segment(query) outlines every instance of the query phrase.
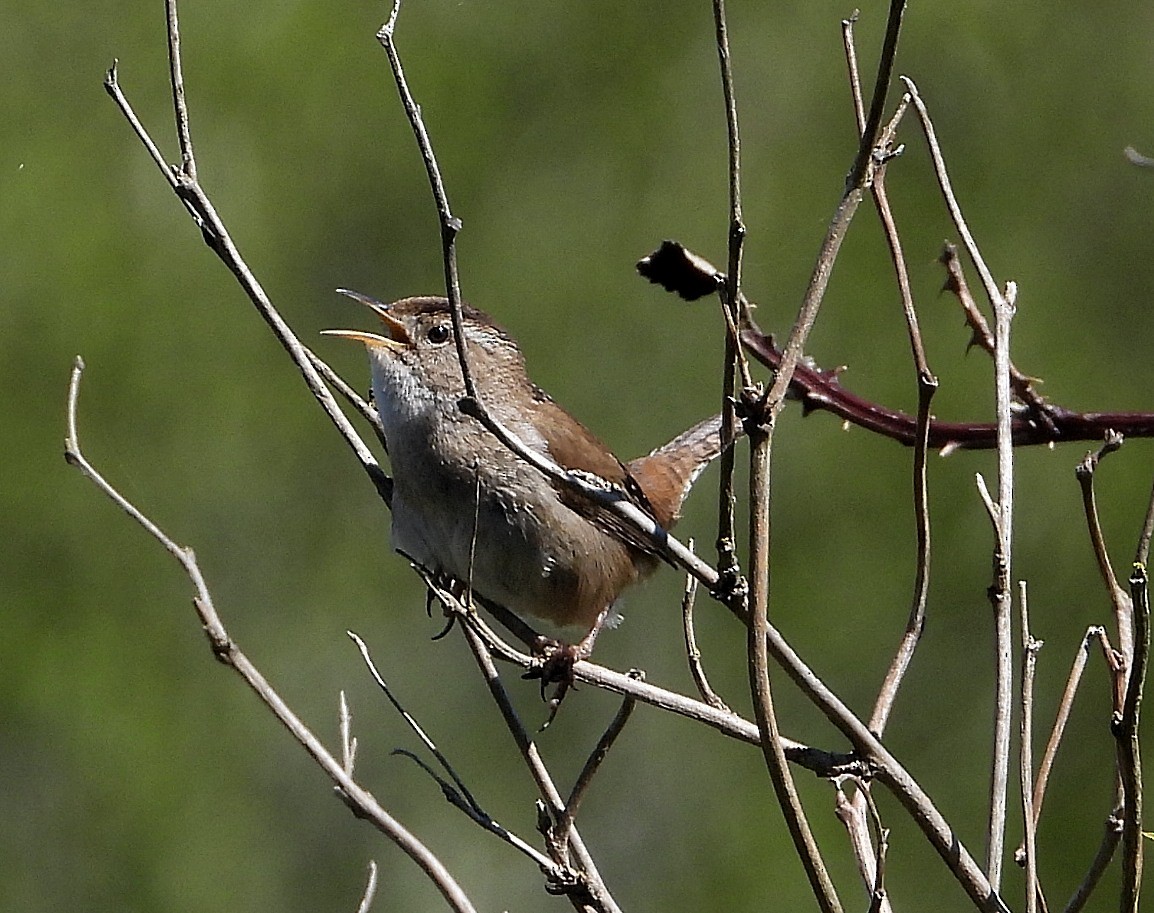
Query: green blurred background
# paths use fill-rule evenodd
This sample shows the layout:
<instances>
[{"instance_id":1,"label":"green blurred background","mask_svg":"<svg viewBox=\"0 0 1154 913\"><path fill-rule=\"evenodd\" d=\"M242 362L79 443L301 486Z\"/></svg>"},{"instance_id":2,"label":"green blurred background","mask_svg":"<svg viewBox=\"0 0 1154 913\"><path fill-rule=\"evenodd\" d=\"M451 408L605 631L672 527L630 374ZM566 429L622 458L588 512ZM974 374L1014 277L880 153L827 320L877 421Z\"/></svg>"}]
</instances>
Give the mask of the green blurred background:
<instances>
[{"instance_id":1,"label":"green blurred background","mask_svg":"<svg viewBox=\"0 0 1154 913\"><path fill-rule=\"evenodd\" d=\"M443 858L482 910L562 910L527 862L453 812L423 773L388 751L415 741L371 686L344 630L362 633L398 693L501 822L532 837L532 788L458 638L433 644L420 584L388 547L388 514L229 275L210 253L100 86L105 67L117 56L123 87L168 155L174 156L161 3L10 4L0 39L0 248L3 258L0 532L0 907L19 911L355 910L369 858L383 867L377 910L440 910L441 900L412 864L337 802L324 778L233 675L212 661L189 604L191 588L171 559L63 462L64 398L73 356L87 359L79 419L88 456L178 541L194 546L230 632L317 733L335 745L339 689L352 701L364 783ZM723 263L727 219L724 124L708 3L414 2L403 10L398 41L464 229L459 248L465 296L496 315L521 339L535 378L626 457L644 452L716 407L720 326L714 307L685 305L636 278L633 261L670 236ZM930 104L968 220L997 276L1020 283L1014 358L1058 402L1077 409L1154 409L1151 225L1154 176L1123 161L1124 145L1154 151L1154 6L1129 4L913 4L898 59ZM368 373L358 350L316 332L364 321L337 285L389 298L441 289L438 231L421 164L374 33L387 13L383 5L199 1L183 7L186 76L202 179L252 267L299 335L363 390ZM582 829L620 903L634 911L809 909L811 901L756 751L641 707L586 798ZM866 714L907 614L913 567L909 451L796 409L782 420L775 465L774 616L797 648L853 707ZM835 3L732 3L730 21L745 152L746 285L766 329L787 331L855 147ZM991 699L990 533L972 483L975 470L996 477L989 454L932 460L934 559L927 632L887 737L976 854L982 854ZM1034 633L1043 639L1036 713L1047 721L1084 627L1110 618L1083 527L1072 469L1085 445L1020 453L1014 576L1030 580ZM847 364L846 385L893 406L912 410L917 396L893 280L873 211L864 205L848 239L809 350L825 366ZM964 350L968 335L935 261L949 228L913 124L889 178L945 419L990 417L990 360ZM1057 771L1039 839L1050 904L1062 904L1092 856L1112 797L1106 678L1095 656ZM599 660L689 690L678 637L679 577L667 569L624 603L625 624L599 643ZM965 898L894 803L878 791L891 836L890 887L899 909L966 910ZM1099 483L1104 526L1121 574L1128 568L1154 468L1152 444L1136 440L1106 464ZM540 745L562 783L570 783L617 703L587 687L571 697ZM748 713L741 631L704 601L698 615L706 665L725 698ZM826 785L801 774L802 791L847 904L865 907ZM783 680L779 700L785 732L839 750L845 744ZM873 71L886 9L865 5L857 34L863 70ZM690 506L682 532L710 543L713 474ZM544 718L534 685L509 682L530 723ZM1019 905L1021 876L1009 865L1006 895ZM1097 908L1113 907L1114 868Z\"/></svg>"}]
</instances>

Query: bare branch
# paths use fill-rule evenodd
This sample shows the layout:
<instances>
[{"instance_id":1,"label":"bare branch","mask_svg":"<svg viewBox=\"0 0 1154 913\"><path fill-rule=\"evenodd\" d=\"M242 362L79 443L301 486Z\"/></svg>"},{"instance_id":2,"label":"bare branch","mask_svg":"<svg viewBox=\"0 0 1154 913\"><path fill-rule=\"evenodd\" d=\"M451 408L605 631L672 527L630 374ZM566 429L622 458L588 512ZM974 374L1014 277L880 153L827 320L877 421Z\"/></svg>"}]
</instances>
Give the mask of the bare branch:
<instances>
[{"instance_id":1,"label":"bare branch","mask_svg":"<svg viewBox=\"0 0 1154 913\"><path fill-rule=\"evenodd\" d=\"M970 345L977 345L991 356L995 356L995 340L987 322L978 307L969 288L959 259L956 245L946 242L939 260L947 270L946 290L955 295L962 307L972 334ZM1021 372L1011 361L1009 368L1012 389L1018 400L1029 408L1032 419L1041 427L1053 434L1058 430L1050 414L1051 407L1034 388L1035 379Z\"/></svg>"},{"instance_id":2,"label":"bare branch","mask_svg":"<svg viewBox=\"0 0 1154 913\"><path fill-rule=\"evenodd\" d=\"M762 750L777 799L820 909L829 913L840 913L842 908L803 809L785 757L775 713L769 675L768 621L769 547L770 458L773 430L758 428L748 430L751 445L750 492L750 609L747 650L751 690Z\"/></svg>"},{"instance_id":3,"label":"bare branch","mask_svg":"<svg viewBox=\"0 0 1154 913\"><path fill-rule=\"evenodd\" d=\"M914 105L927 142L934 168L946 207L962 240L967 253L979 274L987 297L997 311L999 301L1004 303L1003 294L989 270L965 221L951 184L932 121L913 81L905 76L901 78Z\"/></svg>"},{"instance_id":4,"label":"bare branch","mask_svg":"<svg viewBox=\"0 0 1154 913\"><path fill-rule=\"evenodd\" d=\"M869 790L869 784L851 776L848 780L855 786L853 798L847 798L839 782L835 798L835 814L846 828L850 843L861 877L871 900L869 909L871 913L892 913L892 909L885 887L885 858L888 851L888 829L884 828ZM877 840L876 847L870 833L869 823L874 821Z\"/></svg>"},{"instance_id":5,"label":"bare branch","mask_svg":"<svg viewBox=\"0 0 1154 913\"><path fill-rule=\"evenodd\" d=\"M1032 732L1033 694L1037 655L1043 645L1041 641L1034 639L1030 632L1026 582L1019 581L1019 591L1023 660L1021 693L1020 744L1020 782L1024 827L1024 862L1026 873L1026 913L1036 913L1040 891L1037 873L1036 842L1036 818L1033 806Z\"/></svg>"},{"instance_id":6,"label":"bare branch","mask_svg":"<svg viewBox=\"0 0 1154 913\"><path fill-rule=\"evenodd\" d=\"M381 807L374 797L361 787L294 713L231 639L215 609L211 595L191 549L179 545L129 501L90 464L81 451L77 430L77 405L83 362L78 358L73 370L68 399L68 433L65 446L65 458L115 504L137 522L179 562L195 590L194 605L215 657L236 672L326 773L354 814L369 821L413 860L435 885L451 908L462 913L472 913L474 907L444 865L417 838Z\"/></svg>"},{"instance_id":7,"label":"bare branch","mask_svg":"<svg viewBox=\"0 0 1154 913\"><path fill-rule=\"evenodd\" d=\"M108 72L105 81L106 89L201 232L205 242L233 274L260 314L296 365L310 391L352 450L385 502L391 502L392 482L380 467L375 457L340 409L314 365L312 353L302 344L281 316L241 256L222 220L196 178L190 143L183 138L187 132L187 112L183 106L183 88L174 88L174 98L178 99L175 116L182 139L182 156L185 163L179 171L171 168L137 117L118 83L117 69L115 65ZM173 66L174 78L179 75L179 46L172 43L178 32L175 26L176 7L174 0L168 0L170 58L177 61Z\"/></svg>"},{"instance_id":8,"label":"bare branch","mask_svg":"<svg viewBox=\"0 0 1154 913\"><path fill-rule=\"evenodd\" d=\"M878 143L879 155L871 190L888 245L901 299L914 361L919 394L914 462L914 507L917 541L914 590L907 625L878 695L870 720L870 728L880 736L884 731L901 683L917 648L925 622L925 610L929 587L930 531L927 480L927 458L931 403L939 382L929 369L925 352L900 239L890 206L885 180L887 157L897 153L891 151L894 135L908 105L904 96L893 116L880 135ZM859 130L866 128L860 93L860 78L857 71L852 19L843 22L843 38Z\"/></svg>"},{"instance_id":9,"label":"bare branch","mask_svg":"<svg viewBox=\"0 0 1154 913\"><path fill-rule=\"evenodd\" d=\"M918 438L916 417L859 396L842 387L837 369L823 369L799 362L795 367L789 390L792 398L800 401L804 413L827 411L846 422L913 448ZM1114 429L1130 438L1154 438L1154 412L1079 412L1047 402L1048 426L1036 421L1031 413L1013 418L1011 425L1014 446L1048 445L1073 441L1100 441L1108 430ZM929 427L928 444L945 455L959 449L994 449L997 439L997 424L984 422L956 422L931 419ZM775 372L783 362L784 350L747 315L747 324L742 330L742 343L754 358Z\"/></svg>"},{"instance_id":10,"label":"bare branch","mask_svg":"<svg viewBox=\"0 0 1154 913\"><path fill-rule=\"evenodd\" d=\"M1072 709L1073 704L1088 658L1092 642L1098 642L1110 668L1112 682L1118 676L1119 660L1109 642L1104 628L1092 625L1086 632L1079 647L1060 700L1056 717L1036 776L1032 800L1032 806L1035 828L1039 821L1051 771Z\"/></svg>"},{"instance_id":11,"label":"bare branch","mask_svg":"<svg viewBox=\"0 0 1154 913\"><path fill-rule=\"evenodd\" d=\"M371 426L381 446L387 451L387 442L384 435L383 425L378 411L337 374L333 369L310 349L305 347L306 354L312 364L324 381L350 404Z\"/></svg>"},{"instance_id":12,"label":"bare branch","mask_svg":"<svg viewBox=\"0 0 1154 913\"><path fill-rule=\"evenodd\" d=\"M730 710L717 708L708 704L656 686L630 675L617 672L589 661L580 661L574 665L573 673L576 680L641 702L704 724L727 736L757 746L760 738L757 726ZM829 752L800 743L783 736L782 743L789 760L825 778L850 774L869 775L868 767L852 755ZM476 614L471 612L451 593L427 580L434 594L449 611L466 620L492 656L527 669L533 665L534 658L509 646Z\"/></svg>"},{"instance_id":13,"label":"bare branch","mask_svg":"<svg viewBox=\"0 0 1154 913\"><path fill-rule=\"evenodd\" d=\"M565 804L564 810L555 830L555 839L563 858L568 854L567 848L570 836L580 804L592 781L613 744L623 730L631 715L636 702L634 698L626 695L618 711L586 761ZM630 670L631 677L643 679L645 675L639 670Z\"/></svg>"},{"instance_id":14,"label":"bare branch","mask_svg":"<svg viewBox=\"0 0 1154 913\"><path fill-rule=\"evenodd\" d=\"M1063 913L1079 913L1085 906L1109 864L1121 838L1122 822L1117 811L1107 819L1102 839L1086 875L1065 907Z\"/></svg>"},{"instance_id":15,"label":"bare branch","mask_svg":"<svg viewBox=\"0 0 1154 913\"><path fill-rule=\"evenodd\" d=\"M370 860L369 865L369 875L365 890L358 908L357 913L368 913L371 907L376 892L378 871L375 861Z\"/></svg>"},{"instance_id":16,"label":"bare branch","mask_svg":"<svg viewBox=\"0 0 1154 913\"><path fill-rule=\"evenodd\" d=\"M502 682L485 639L480 632L484 627L477 624L477 617L474 612L461 627L466 639L488 687L525 762L549 813L549 818L554 827L564 813L564 802L534 743L529 737L515 710ZM593 909L607 913L622 913L602 880L595 863L575 826L571 826L567 846L581 876L575 883L554 886L557 891L564 893L577 908L588 900ZM557 859L557 863L569 869L569 859Z\"/></svg>"},{"instance_id":17,"label":"bare branch","mask_svg":"<svg viewBox=\"0 0 1154 913\"><path fill-rule=\"evenodd\" d=\"M1152 538L1154 538L1154 488L1152 488L1143 525L1133 563L1148 566Z\"/></svg>"},{"instance_id":18,"label":"bare branch","mask_svg":"<svg viewBox=\"0 0 1154 913\"><path fill-rule=\"evenodd\" d=\"M354 772L357 748L358 746L357 739L351 735L351 714L344 690L340 690L339 699L339 729L341 748L342 767L347 775L352 777Z\"/></svg>"},{"instance_id":19,"label":"bare branch","mask_svg":"<svg viewBox=\"0 0 1154 913\"><path fill-rule=\"evenodd\" d=\"M743 386L748 387L751 382L749 368L738 337L743 298L741 290L741 267L746 231L742 215L740 169L740 137L724 0L713 0L713 13L727 128L730 219L728 238L728 273L718 287L727 328L724 353L722 395L722 441L728 443L735 438L737 421L734 409L737 371L740 367ZM732 448L727 447L720 457L717 546L719 571L733 583L739 576L736 554L734 474L735 458Z\"/></svg>"},{"instance_id":20,"label":"bare branch","mask_svg":"<svg viewBox=\"0 0 1154 913\"><path fill-rule=\"evenodd\" d=\"M683 631L689 668L701 698L710 706L720 711L731 712L730 709L710 685L701 662L701 655L696 640L693 614L696 594L698 586L697 580L687 573L682 602ZM692 550L693 544L691 539L688 544Z\"/></svg>"},{"instance_id":21,"label":"bare branch","mask_svg":"<svg viewBox=\"0 0 1154 913\"><path fill-rule=\"evenodd\" d=\"M415 101L404 75L402 64L394 39L397 18L400 12L401 0L395 0L389 18L377 33L377 38L388 58L406 115L418 144L422 160L425 166L440 222L445 283L454 327L454 338L467 397L477 400L477 392L466 353L466 339L463 329L462 305L455 244L456 238L462 227L461 221L452 214L444 184L431 142L418 105Z\"/></svg>"},{"instance_id":22,"label":"bare branch","mask_svg":"<svg viewBox=\"0 0 1154 913\"><path fill-rule=\"evenodd\" d=\"M1134 625L1134 652L1128 675L1124 706L1115 733L1119 746L1119 764L1123 795L1122 850L1122 895L1120 909L1125 913L1138 913L1143 870L1144 838L1142 832L1143 810L1143 786L1139 734L1140 709L1150 650L1150 623L1149 582L1145 565L1135 564L1129 579Z\"/></svg>"},{"instance_id":23,"label":"bare branch","mask_svg":"<svg viewBox=\"0 0 1154 913\"><path fill-rule=\"evenodd\" d=\"M987 851L987 873L994 890L1000 889L1004 849L1011 736L1013 660L1012 649L1012 605L1011 572L1013 533L1014 464L1011 431L1011 397L1009 367L1010 330L1014 312L1015 287L1009 282L1005 295L992 297L995 313L995 377L998 429L998 497L995 527L994 578L990 588L990 600L994 610L996 667L993 763L991 772L990 809Z\"/></svg>"},{"instance_id":24,"label":"bare branch","mask_svg":"<svg viewBox=\"0 0 1154 913\"><path fill-rule=\"evenodd\" d=\"M352 631L346 631L347 635L356 645L367 668L374 681L393 707L404 720L413 732L451 778L464 801L473 812L481 813L482 809L448 760L412 715L404 707L395 696L376 666L365 641Z\"/></svg>"},{"instance_id":25,"label":"bare branch","mask_svg":"<svg viewBox=\"0 0 1154 913\"><path fill-rule=\"evenodd\" d=\"M1086 454L1074 472L1081 488L1084 512L1093 549L1100 573L1113 605L1116 628L1116 643L1124 662L1129 666L1132 661L1134 651L1133 610L1130 597L1120 585L1112 568L1098 515L1094 482L1094 477L1100 461L1106 456L1122 447L1123 437L1115 432L1108 432L1104 442L1098 451ZM1117 702L1120 706L1125 681L1120 676L1117 682Z\"/></svg>"}]
</instances>

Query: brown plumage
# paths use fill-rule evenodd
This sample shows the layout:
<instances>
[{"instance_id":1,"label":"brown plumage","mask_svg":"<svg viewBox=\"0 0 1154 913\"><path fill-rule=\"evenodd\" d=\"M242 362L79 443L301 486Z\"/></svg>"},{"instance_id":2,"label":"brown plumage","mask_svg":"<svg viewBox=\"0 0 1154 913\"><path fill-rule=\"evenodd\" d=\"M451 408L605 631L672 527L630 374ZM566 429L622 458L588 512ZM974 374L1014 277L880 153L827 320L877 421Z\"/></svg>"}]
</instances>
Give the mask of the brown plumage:
<instances>
[{"instance_id":1,"label":"brown plumage","mask_svg":"<svg viewBox=\"0 0 1154 913\"><path fill-rule=\"evenodd\" d=\"M419 565L470 583L477 594L517 612L580 628L589 646L623 590L652 573L659 562L645 538L607 511L552 481L505 448L476 420L459 411L458 402L465 393L447 300L437 297L406 298L386 305L354 293L346 293L371 307L380 319L383 332L329 331L364 343L370 355L375 405L381 415L394 478L392 545ZM463 312L468 358L480 398L492 415L526 444L566 469L592 473L614 486L668 529L677 521L687 492L704 467L721 452L718 416L705 420L644 457L623 464L594 434L527 378L523 355L513 338L482 311L466 306Z\"/></svg>"}]
</instances>

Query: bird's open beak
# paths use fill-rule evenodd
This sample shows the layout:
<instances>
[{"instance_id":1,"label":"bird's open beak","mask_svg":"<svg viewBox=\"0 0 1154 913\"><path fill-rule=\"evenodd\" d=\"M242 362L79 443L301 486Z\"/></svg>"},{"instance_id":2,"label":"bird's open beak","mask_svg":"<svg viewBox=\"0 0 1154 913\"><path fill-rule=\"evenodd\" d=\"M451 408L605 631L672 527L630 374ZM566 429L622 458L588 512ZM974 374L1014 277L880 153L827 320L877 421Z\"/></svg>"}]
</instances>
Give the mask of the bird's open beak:
<instances>
[{"instance_id":1,"label":"bird's open beak","mask_svg":"<svg viewBox=\"0 0 1154 913\"><path fill-rule=\"evenodd\" d=\"M384 347L394 351L402 351L412 346L412 341L403 323L388 313L388 306L370 297L357 292L345 289L337 289L337 292L367 306L378 316L387 335L381 335L364 331L339 329L321 331L323 335L335 336L359 341L370 347Z\"/></svg>"}]
</instances>

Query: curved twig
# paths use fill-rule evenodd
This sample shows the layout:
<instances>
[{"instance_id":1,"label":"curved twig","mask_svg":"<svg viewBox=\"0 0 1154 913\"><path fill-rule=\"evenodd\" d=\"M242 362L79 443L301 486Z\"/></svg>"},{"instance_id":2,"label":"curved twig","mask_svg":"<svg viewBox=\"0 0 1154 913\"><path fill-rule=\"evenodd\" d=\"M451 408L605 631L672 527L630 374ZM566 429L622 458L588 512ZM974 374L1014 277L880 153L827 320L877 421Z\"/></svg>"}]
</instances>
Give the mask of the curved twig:
<instances>
[{"instance_id":1,"label":"curved twig","mask_svg":"<svg viewBox=\"0 0 1154 913\"><path fill-rule=\"evenodd\" d=\"M65 445L65 457L106 496L140 525L178 561L192 584L195 592L193 603L214 656L237 673L329 777L354 814L369 821L413 860L435 885L451 908L462 913L474 913L473 905L442 862L417 838L386 811L367 790L362 788L294 713L231 638L216 611L210 592L191 549L178 544L119 492L82 454L77 429L77 407L80 382L84 367L82 359L77 358L72 374L68 398L68 432Z\"/></svg>"}]
</instances>

